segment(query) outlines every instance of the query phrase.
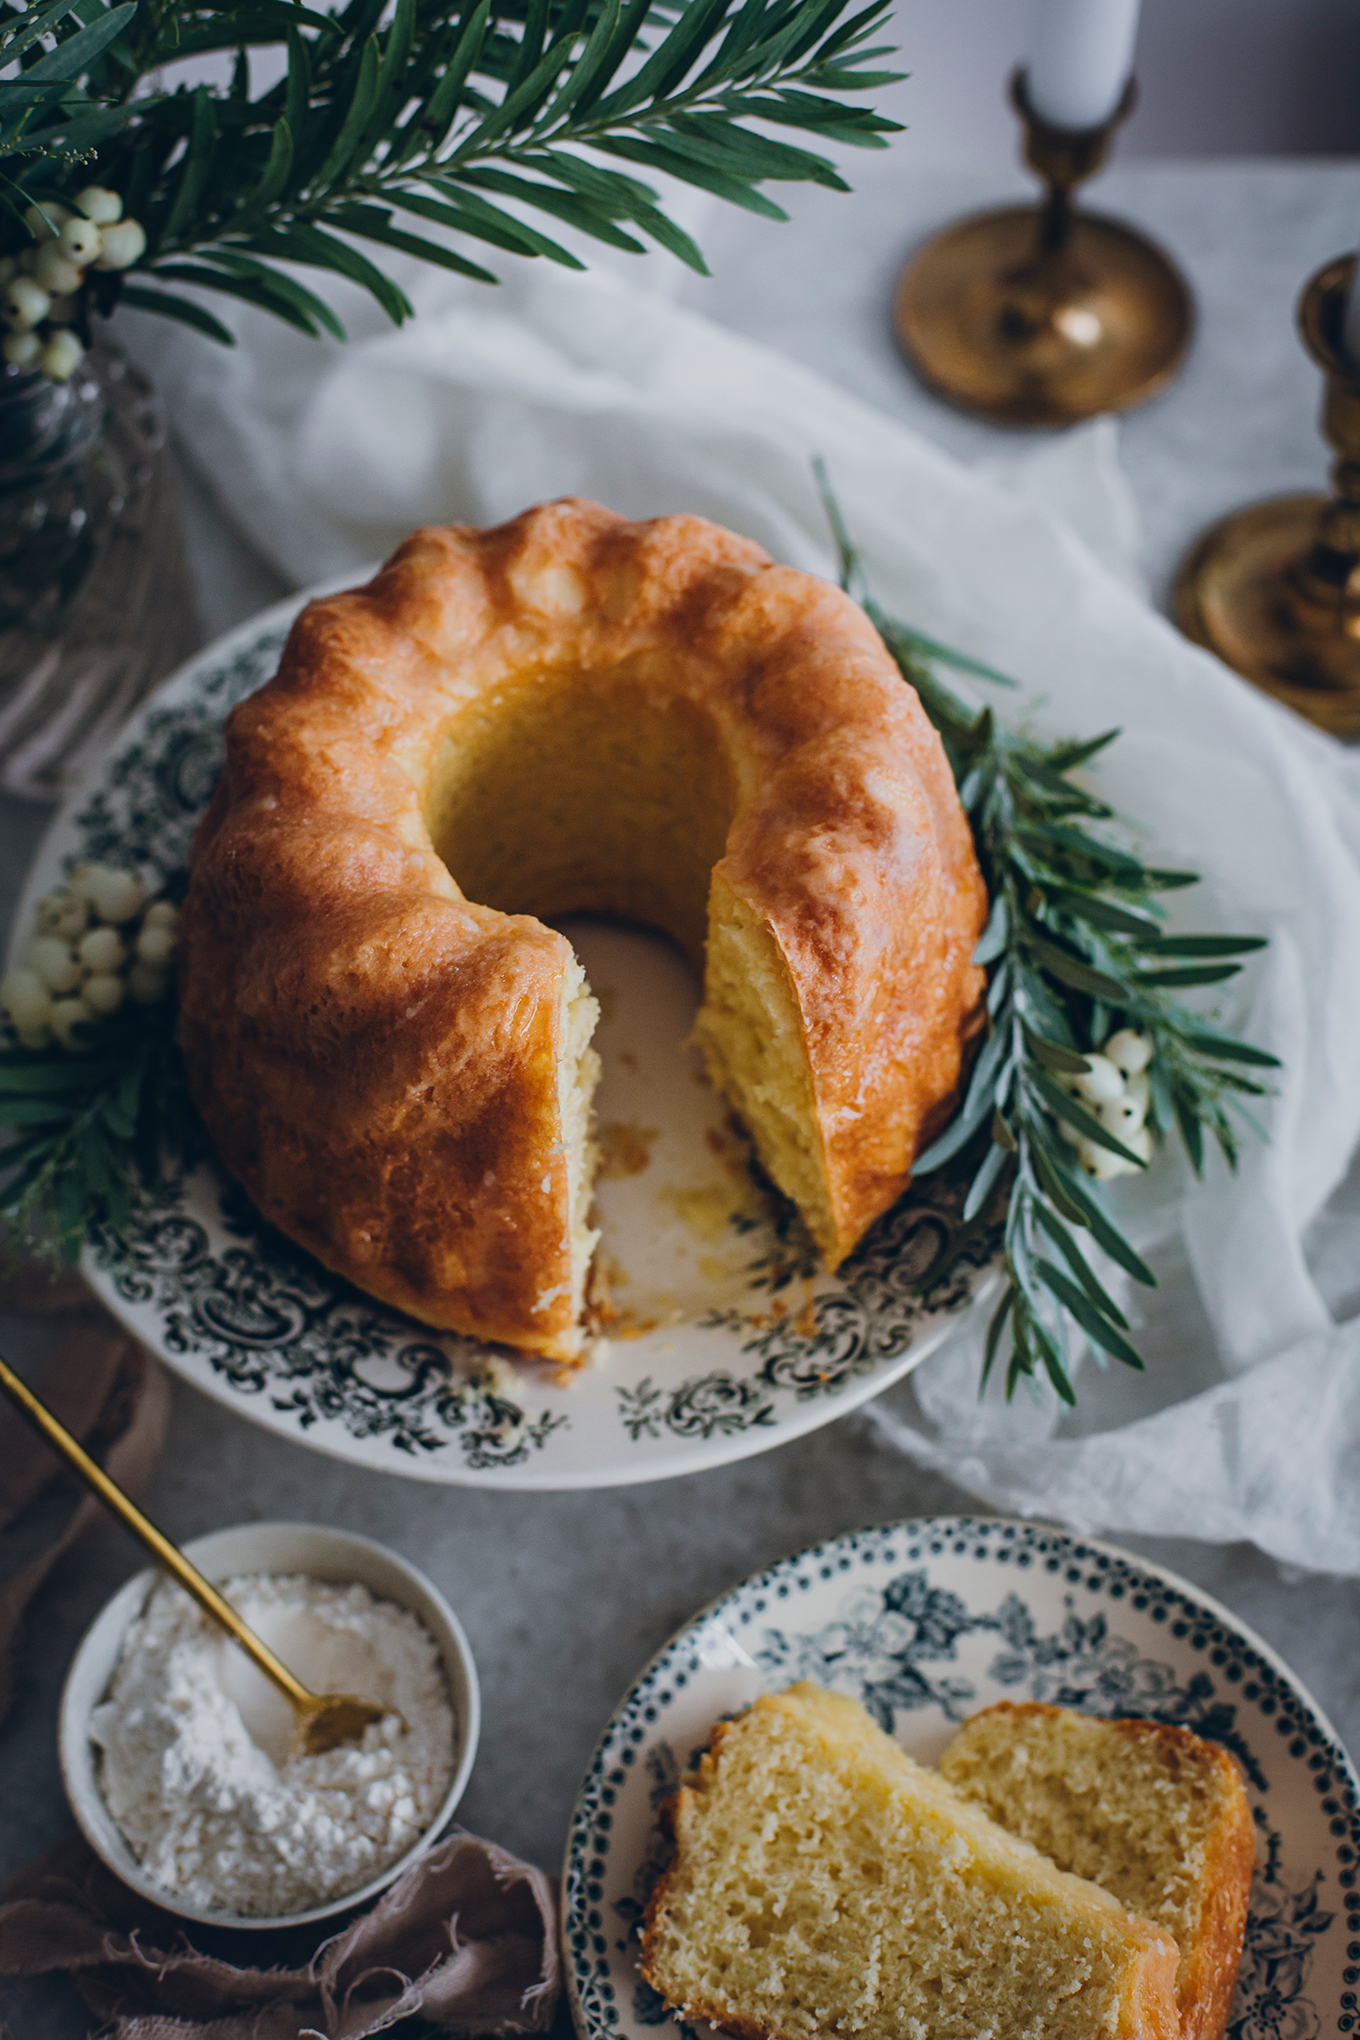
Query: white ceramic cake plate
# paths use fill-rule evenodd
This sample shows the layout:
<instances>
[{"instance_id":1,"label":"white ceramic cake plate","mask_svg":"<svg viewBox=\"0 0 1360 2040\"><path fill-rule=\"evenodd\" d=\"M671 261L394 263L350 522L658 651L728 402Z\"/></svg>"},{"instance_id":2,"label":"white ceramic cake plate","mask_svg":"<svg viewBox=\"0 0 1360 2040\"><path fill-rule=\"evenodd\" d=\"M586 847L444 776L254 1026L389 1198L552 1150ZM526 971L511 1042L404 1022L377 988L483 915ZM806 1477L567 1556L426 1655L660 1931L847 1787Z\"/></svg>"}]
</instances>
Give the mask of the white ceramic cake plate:
<instances>
[{"instance_id":1,"label":"white ceramic cake plate","mask_svg":"<svg viewBox=\"0 0 1360 2040\"><path fill-rule=\"evenodd\" d=\"M1356 2031L1360 1964L1360 1780L1329 1723L1285 1665L1243 1622L1187 1582L1111 1547L1035 1524L945 1516L843 1535L751 1577L683 1627L632 1685L603 1735L577 1800L563 1872L563 1940L573 2012L582 2040L700 2040L641 1979L636 1962L643 1908L668 1856L657 1813L720 1719L800 1678L856 1696L914 1757L932 1763L964 1716L999 1699L1047 1701L1107 1716L1131 1715L1182 1724L1230 1749L1242 1763L1257 1829L1258 1860L1230 2040L1327 2040Z\"/></svg>"},{"instance_id":2,"label":"white ceramic cake plate","mask_svg":"<svg viewBox=\"0 0 1360 2040\"><path fill-rule=\"evenodd\" d=\"M698 989L676 954L660 939L597 923L570 927L603 1010L596 1038L606 1070L597 1102L607 1160L597 1196L615 1312L604 1357L573 1380L429 1329L383 1307L334 1277L262 1221L240 1190L210 1161L142 1209L130 1241L94 1240L83 1269L101 1300L179 1375L274 1432L360 1464L434 1481L506 1488L594 1487L656 1479L754 1454L822 1425L894 1382L929 1353L989 1276L987 1246L976 1243L926 1301L915 1286L957 1232L957 1208L925 1185L877 1225L836 1279L819 1274L788 1220L754 1190L736 1141L687 1041ZM137 869L154 890L185 866L195 829L221 767L221 725L229 709L269 678L303 595L269 610L201 654L153 695L123 732L112 754L60 813L37 859L16 918L16 942L27 942L35 899L81 859Z\"/></svg>"}]
</instances>

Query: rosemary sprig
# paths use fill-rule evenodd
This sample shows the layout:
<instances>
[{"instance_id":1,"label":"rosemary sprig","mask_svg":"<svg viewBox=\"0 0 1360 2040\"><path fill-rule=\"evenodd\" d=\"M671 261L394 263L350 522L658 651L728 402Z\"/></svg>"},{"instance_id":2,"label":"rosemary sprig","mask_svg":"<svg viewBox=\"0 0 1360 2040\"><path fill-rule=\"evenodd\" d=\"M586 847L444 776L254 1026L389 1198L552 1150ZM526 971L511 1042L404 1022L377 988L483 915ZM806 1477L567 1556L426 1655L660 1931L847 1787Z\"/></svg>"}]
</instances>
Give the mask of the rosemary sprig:
<instances>
[{"instance_id":1,"label":"rosemary sprig","mask_svg":"<svg viewBox=\"0 0 1360 2040\"><path fill-rule=\"evenodd\" d=\"M858 554L819 463L818 478L840 557L842 586L864 608L941 736L971 827L992 910L975 959L987 968L987 1031L960 1108L942 1135L916 1161L918 1175L955 1162L971 1169L965 1224L1006 1202L1004 1246L1005 1287L988 1329L982 1378L986 1382L1009 1333L1006 1394L1042 1367L1063 1403L1074 1404L1068 1353L1069 1320L1086 1334L1097 1353L1141 1369L1125 1317L1090 1265L1076 1235L1083 1234L1138 1282L1155 1287L1155 1279L1061 1129L1140 1168L1145 1164L1063 1083L1088 1071L1087 1057L1123 1029L1137 1030L1151 1046L1147 1123L1157 1143L1178 1129L1196 1176L1203 1173L1206 1132L1217 1142L1231 1170L1238 1166L1239 1121L1266 1137L1244 1100L1270 1090L1253 1072L1278 1067L1278 1059L1210 1023L1175 996L1182 989L1225 982L1241 968L1235 958L1264 946L1262 937L1166 934L1159 894L1198 882L1194 874L1152 868L1096 828L1115 819L1111 809L1073 776L1118 737L1113 729L1089 740L1046 747L998 725L990 708L973 709L939 678L941 665L1008 688L1016 683L887 616L870 595Z\"/></svg>"}]
</instances>

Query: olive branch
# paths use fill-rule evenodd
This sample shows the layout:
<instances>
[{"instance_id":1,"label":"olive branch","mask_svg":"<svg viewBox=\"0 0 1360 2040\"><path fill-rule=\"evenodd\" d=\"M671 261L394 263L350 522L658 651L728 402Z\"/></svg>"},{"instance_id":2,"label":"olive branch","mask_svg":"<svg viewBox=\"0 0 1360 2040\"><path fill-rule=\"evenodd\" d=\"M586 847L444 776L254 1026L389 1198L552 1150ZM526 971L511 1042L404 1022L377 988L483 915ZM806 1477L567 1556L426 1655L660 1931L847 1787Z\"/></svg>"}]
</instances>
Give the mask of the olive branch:
<instances>
[{"instance_id":1,"label":"olive branch","mask_svg":"<svg viewBox=\"0 0 1360 2040\"><path fill-rule=\"evenodd\" d=\"M987 970L987 1032L955 1118L914 1164L917 1175L951 1164L966 1171L965 1229L1004 1204L1004 1290L989 1325L982 1375L984 1387L1009 1330L1006 1393L1042 1368L1064 1404L1075 1403L1068 1354L1068 1320L1084 1331L1097 1353L1141 1369L1127 1319L1090 1265L1076 1235L1092 1240L1135 1281L1153 1287L1156 1278L1126 1238L1116 1213L1075 1157L1073 1141L1089 1143L1137 1171L1147 1164L1068 1086L1089 1073L1091 1056L1123 1029L1137 1030L1149 1043L1147 1123L1157 1143L1178 1129L1196 1177L1203 1174L1206 1132L1236 1170L1241 1125L1265 1138L1245 1099L1266 1094L1270 1086L1248 1072L1278 1067L1278 1059L1215 1026L1180 1001L1178 991L1225 982L1242 968L1235 958L1266 946L1259 936L1166 934L1160 894L1198 883L1196 874L1147 867L1125 847L1089 827L1114 821L1112 810L1074 776L1120 734L1046 747L997 724L990 708L972 708L938 677L940 666L1010 689L1017 683L892 618L875 602L821 462L816 473L839 555L842 586L865 610L941 737L970 826L992 909L974 959Z\"/></svg>"}]
</instances>

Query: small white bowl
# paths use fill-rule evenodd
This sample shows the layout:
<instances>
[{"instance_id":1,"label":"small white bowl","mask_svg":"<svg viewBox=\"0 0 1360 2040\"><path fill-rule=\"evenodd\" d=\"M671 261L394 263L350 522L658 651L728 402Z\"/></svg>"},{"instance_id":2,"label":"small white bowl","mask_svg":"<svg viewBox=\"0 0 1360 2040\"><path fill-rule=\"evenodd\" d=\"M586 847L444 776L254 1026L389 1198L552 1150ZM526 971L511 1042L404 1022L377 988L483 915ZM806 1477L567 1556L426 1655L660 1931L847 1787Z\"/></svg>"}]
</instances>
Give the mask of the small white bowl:
<instances>
[{"instance_id":1,"label":"small white bowl","mask_svg":"<svg viewBox=\"0 0 1360 2040\"><path fill-rule=\"evenodd\" d=\"M476 1669L465 1634L451 1608L428 1579L404 1559L369 1538L321 1525L298 1523L258 1523L217 1531L186 1544L185 1552L215 1584L242 1574L300 1574L335 1583L356 1583L417 1615L439 1648L455 1719L455 1774L439 1809L423 1838L369 1883L321 1906L288 1915L247 1915L195 1905L146 1877L104 1802L97 1775L97 1750L89 1735L90 1713L105 1698L128 1630L164 1573L148 1568L126 1583L94 1621L77 1648L62 1693L59 1717L59 1753L65 1791L78 1825L92 1848L122 1882L161 1908L186 1919L237 1929L271 1929L327 1919L359 1907L386 1889L435 1842L465 1790L479 1741L480 1705Z\"/></svg>"}]
</instances>

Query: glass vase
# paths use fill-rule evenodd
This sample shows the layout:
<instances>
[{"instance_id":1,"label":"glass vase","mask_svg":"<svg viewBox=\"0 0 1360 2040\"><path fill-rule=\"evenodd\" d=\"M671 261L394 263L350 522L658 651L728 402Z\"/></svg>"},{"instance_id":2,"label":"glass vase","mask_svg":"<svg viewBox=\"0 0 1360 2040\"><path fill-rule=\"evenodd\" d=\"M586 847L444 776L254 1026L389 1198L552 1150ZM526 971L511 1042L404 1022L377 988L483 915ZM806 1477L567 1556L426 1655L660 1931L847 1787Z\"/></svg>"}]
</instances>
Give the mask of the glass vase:
<instances>
[{"instance_id":1,"label":"glass vase","mask_svg":"<svg viewBox=\"0 0 1360 2040\"><path fill-rule=\"evenodd\" d=\"M115 729L150 688L192 653L200 639L162 408L151 386L116 347L101 341L88 353L67 383L55 383L37 370L5 366L0 374L0 788L35 799L58 798L100 757Z\"/></svg>"}]
</instances>

